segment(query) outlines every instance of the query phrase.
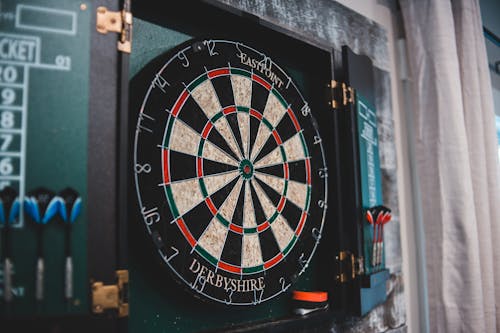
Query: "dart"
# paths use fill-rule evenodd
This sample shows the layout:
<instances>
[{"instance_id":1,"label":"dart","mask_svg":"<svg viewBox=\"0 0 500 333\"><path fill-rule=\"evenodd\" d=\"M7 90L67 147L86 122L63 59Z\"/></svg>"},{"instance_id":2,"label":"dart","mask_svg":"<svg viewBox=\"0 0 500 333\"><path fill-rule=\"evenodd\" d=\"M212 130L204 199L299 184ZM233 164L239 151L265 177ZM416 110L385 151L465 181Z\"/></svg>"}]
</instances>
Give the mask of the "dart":
<instances>
[{"instance_id":1,"label":"dart","mask_svg":"<svg viewBox=\"0 0 500 333\"><path fill-rule=\"evenodd\" d=\"M81 203L82 201L78 193L73 188L66 188L59 193L59 213L65 226L65 253L66 257L65 264L65 298L68 300L72 299L73 295L73 265L71 249L71 230L73 224L81 212Z\"/></svg>"},{"instance_id":2,"label":"dart","mask_svg":"<svg viewBox=\"0 0 500 333\"><path fill-rule=\"evenodd\" d=\"M29 193L24 202L26 212L37 226L37 234L38 238L37 251L37 255L35 283L35 290L36 300L39 301L43 300L44 290L44 268L43 245L43 232L44 226L58 213L59 200L52 191L45 188L37 188L37 189Z\"/></svg>"},{"instance_id":3,"label":"dart","mask_svg":"<svg viewBox=\"0 0 500 333\"><path fill-rule=\"evenodd\" d=\"M372 258L372 266L377 266L378 264L379 248L379 244L381 232L381 226L384 214L383 209L382 211L381 206L378 206L374 208L377 213L377 217L375 223L375 229L376 231L374 236L375 238L375 251Z\"/></svg>"},{"instance_id":4,"label":"dart","mask_svg":"<svg viewBox=\"0 0 500 333\"><path fill-rule=\"evenodd\" d=\"M392 218L391 212L388 208L384 207L382 208L385 209L385 213L383 215L381 219L380 230L379 248L378 253L378 258L377 263L379 266L382 262L382 256L384 244L383 232L385 224L387 224Z\"/></svg>"},{"instance_id":5,"label":"dart","mask_svg":"<svg viewBox=\"0 0 500 333\"><path fill-rule=\"evenodd\" d=\"M366 214L366 218L370 224L371 224L373 229L372 252L372 266L376 265L375 264L376 245L377 235L376 236L377 227L373 217L374 213L376 212L374 208L371 208L367 210Z\"/></svg>"},{"instance_id":6,"label":"dart","mask_svg":"<svg viewBox=\"0 0 500 333\"><path fill-rule=\"evenodd\" d=\"M2 240L3 248L4 274L4 299L7 303L11 301L13 296L12 291L12 282L13 264L11 260L10 247L10 239L9 235L10 227L19 216L20 206L17 192L11 187L5 187L0 193L0 222L3 226L3 242Z\"/></svg>"}]
</instances>

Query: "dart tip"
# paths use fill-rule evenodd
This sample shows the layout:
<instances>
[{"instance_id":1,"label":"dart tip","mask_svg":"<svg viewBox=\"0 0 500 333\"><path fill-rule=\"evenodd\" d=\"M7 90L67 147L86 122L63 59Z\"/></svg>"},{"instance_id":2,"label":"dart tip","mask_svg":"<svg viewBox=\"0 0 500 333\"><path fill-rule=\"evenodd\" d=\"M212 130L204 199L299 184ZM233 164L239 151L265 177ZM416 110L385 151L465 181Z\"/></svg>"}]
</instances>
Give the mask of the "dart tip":
<instances>
[{"instance_id":1,"label":"dart tip","mask_svg":"<svg viewBox=\"0 0 500 333\"><path fill-rule=\"evenodd\" d=\"M389 212L387 212L384 216L384 218L382 222L384 224L389 223L387 222L391 221L392 217L392 214Z\"/></svg>"},{"instance_id":2,"label":"dart tip","mask_svg":"<svg viewBox=\"0 0 500 333\"><path fill-rule=\"evenodd\" d=\"M367 211L366 214L366 218L370 224L373 224L373 217L370 211Z\"/></svg>"}]
</instances>

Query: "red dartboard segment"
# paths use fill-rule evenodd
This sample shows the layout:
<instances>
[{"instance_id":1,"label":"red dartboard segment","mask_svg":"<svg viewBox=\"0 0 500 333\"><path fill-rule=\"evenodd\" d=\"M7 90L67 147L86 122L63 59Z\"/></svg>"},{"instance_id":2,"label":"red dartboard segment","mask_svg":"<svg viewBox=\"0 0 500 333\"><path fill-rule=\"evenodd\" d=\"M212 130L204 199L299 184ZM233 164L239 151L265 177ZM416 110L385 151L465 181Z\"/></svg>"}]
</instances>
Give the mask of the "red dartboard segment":
<instances>
[{"instance_id":1,"label":"red dartboard segment","mask_svg":"<svg viewBox=\"0 0 500 333\"><path fill-rule=\"evenodd\" d=\"M210 132L213 127L213 124L211 122L207 122L203 130L201 135L203 139L206 139L208 136Z\"/></svg>"},{"instance_id":2,"label":"red dartboard segment","mask_svg":"<svg viewBox=\"0 0 500 333\"><path fill-rule=\"evenodd\" d=\"M206 197L208 198L205 198L205 202L213 216L215 216L216 215L218 211L210 197Z\"/></svg>"},{"instance_id":3,"label":"red dartboard segment","mask_svg":"<svg viewBox=\"0 0 500 333\"><path fill-rule=\"evenodd\" d=\"M204 177L203 176L203 164L202 159L201 157L197 157L197 176L200 178Z\"/></svg>"},{"instance_id":4,"label":"red dartboard segment","mask_svg":"<svg viewBox=\"0 0 500 333\"><path fill-rule=\"evenodd\" d=\"M275 129L274 131L273 129L272 134L274 138L278 144L279 145L283 144L282 143L282 141L279 135Z\"/></svg>"},{"instance_id":5,"label":"red dartboard segment","mask_svg":"<svg viewBox=\"0 0 500 333\"><path fill-rule=\"evenodd\" d=\"M184 236L191 246L192 247L194 247L196 245L196 241L195 239L187 227L183 219L182 218L178 218L176 221L176 222Z\"/></svg>"},{"instance_id":6,"label":"red dartboard segment","mask_svg":"<svg viewBox=\"0 0 500 333\"><path fill-rule=\"evenodd\" d=\"M218 267L227 271L230 272L234 273L239 274L242 272L242 268L240 267L239 267L225 263L226 262L219 261L218 263Z\"/></svg>"},{"instance_id":7,"label":"red dartboard segment","mask_svg":"<svg viewBox=\"0 0 500 333\"><path fill-rule=\"evenodd\" d=\"M265 221L265 222L257 226L257 231L260 232L265 231L269 226L270 228L270 225L268 221Z\"/></svg>"},{"instance_id":8,"label":"red dartboard segment","mask_svg":"<svg viewBox=\"0 0 500 333\"><path fill-rule=\"evenodd\" d=\"M173 109L172 110L172 115L176 118L180 110L184 104L189 95L189 92L185 89L175 104Z\"/></svg>"},{"instance_id":9,"label":"red dartboard segment","mask_svg":"<svg viewBox=\"0 0 500 333\"><path fill-rule=\"evenodd\" d=\"M292 121L297 132L298 132L302 129L301 128L296 117L294 113L291 109L292 108L288 108L287 111L288 114Z\"/></svg>"},{"instance_id":10,"label":"red dartboard segment","mask_svg":"<svg viewBox=\"0 0 500 333\"><path fill-rule=\"evenodd\" d=\"M212 79L213 78L220 76L227 75L230 73L228 68L221 68L223 69L219 69L213 70L208 72L208 77Z\"/></svg>"},{"instance_id":11,"label":"red dartboard segment","mask_svg":"<svg viewBox=\"0 0 500 333\"><path fill-rule=\"evenodd\" d=\"M168 162L169 160L168 158L169 152L167 149L163 149L163 157L162 161L163 167L163 182L164 184L168 184L170 182L169 173L169 166Z\"/></svg>"},{"instance_id":12,"label":"red dartboard segment","mask_svg":"<svg viewBox=\"0 0 500 333\"><path fill-rule=\"evenodd\" d=\"M280 253L279 254L275 256L275 257L268 261L264 263L264 268L267 269L271 268L272 267L278 263L282 258L283 260L283 255L284 254Z\"/></svg>"},{"instance_id":13,"label":"red dartboard segment","mask_svg":"<svg viewBox=\"0 0 500 333\"><path fill-rule=\"evenodd\" d=\"M305 221L307 217L307 212L304 211L301 216L301 218L296 230L295 234L298 236L300 235L304 226Z\"/></svg>"},{"instance_id":14,"label":"red dartboard segment","mask_svg":"<svg viewBox=\"0 0 500 333\"><path fill-rule=\"evenodd\" d=\"M259 76L254 74L252 75L252 79L260 84L264 87L269 91L271 89L271 85Z\"/></svg>"},{"instance_id":15,"label":"red dartboard segment","mask_svg":"<svg viewBox=\"0 0 500 333\"><path fill-rule=\"evenodd\" d=\"M243 234L244 230L243 228L234 224L230 224L230 230L239 234Z\"/></svg>"},{"instance_id":16,"label":"red dartboard segment","mask_svg":"<svg viewBox=\"0 0 500 333\"><path fill-rule=\"evenodd\" d=\"M223 114L226 115L233 113L237 112L236 111L236 107L232 106L228 107L223 109Z\"/></svg>"},{"instance_id":17,"label":"red dartboard segment","mask_svg":"<svg viewBox=\"0 0 500 333\"><path fill-rule=\"evenodd\" d=\"M311 183L311 165L310 160L308 157L305 161L306 165L306 170L307 178L306 180L308 185L312 184Z\"/></svg>"},{"instance_id":18,"label":"red dartboard segment","mask_svg":"<svg viewBox=\"0 0 500 333\"><path fill-rule=\"evenodd\" d=\"M289 178L289 170L288 163L284 162L286 163L283 163L284 177L287 181Z\"/></svg>"},{"instance_id":19,"label":"red dartboard segment","mask_svg":"<svg viewBox=\"0 0 500 333\"><path fill-rule=\"evenodd\" d=\"M259 112L253 109L250 109L250 115L251 115L259 120L262 120L262 114Z\"/></svg>"},{"instance_id":20,"label":"red dartboard segment","mask_svg":"<svg viewBox=\"0 0 500 333\"><path fill-rule=\"evenodd\" d=\"M281 213L285 204L286 200L286 197L282 196L277 207L278 212L280 212Z\"/></svg>"}]
</instances>

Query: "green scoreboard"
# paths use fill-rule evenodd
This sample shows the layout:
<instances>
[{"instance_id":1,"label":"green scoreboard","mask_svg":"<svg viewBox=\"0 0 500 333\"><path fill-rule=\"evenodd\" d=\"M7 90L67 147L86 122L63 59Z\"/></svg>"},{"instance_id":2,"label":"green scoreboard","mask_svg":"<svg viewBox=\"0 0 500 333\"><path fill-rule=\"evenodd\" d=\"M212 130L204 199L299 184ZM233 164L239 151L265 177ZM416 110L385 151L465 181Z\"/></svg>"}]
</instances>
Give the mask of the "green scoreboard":
<instances>
[{"instance_id":1,"label":"green scoreboard","mask_svg":"<svg viewBox=\"0 0 500 333\"><path fill-rule=\"evenodd\" d=\"M87 152L89 92L90 40L91 2L60 1L2 1L0 25L0 189L8 187L15 190L21 203L19 218L3 224L4 259L7 252L13 269L8 277L3 269L3 281L11 281L10 290L3 287L0 293L11 292L11 302L2 302L1 311L17 315L81 313L87 312L89 305L86 260L87 236ZM70 227L58 214L45 221L32 219L26 211L25 199L41 191L52 197L69 187L77 192L83 204L82 212ZM72 263L66 263L66 256L71 256ZM72 289L70 295L64 295L67 288ZM43 258L41 267L38 258Z\"/></svg>"}]
</instances>

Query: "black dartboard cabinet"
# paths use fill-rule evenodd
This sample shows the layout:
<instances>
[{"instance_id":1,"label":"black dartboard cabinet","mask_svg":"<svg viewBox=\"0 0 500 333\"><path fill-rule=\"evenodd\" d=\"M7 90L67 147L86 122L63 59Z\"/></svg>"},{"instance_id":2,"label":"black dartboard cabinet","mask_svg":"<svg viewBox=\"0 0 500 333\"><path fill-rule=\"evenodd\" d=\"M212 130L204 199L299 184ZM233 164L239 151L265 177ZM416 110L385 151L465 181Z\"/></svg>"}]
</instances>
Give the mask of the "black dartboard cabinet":
<instances>
[{"instance_id":1,"label":"black dartboard cabinet","mask_svg":"<svg viewBox=\"0 0 500 333\"><path fill-rule=\"evenodd\" d=\"M91 40L89 123L89 195L88 252L89 312L73 318L59 314L38 321L46 329L73 327L106 331L245 331L260 330L277 331L324 330L347 315L361 315L385 299L387 272L382 265L372 266L363 257L370 253L365 240L371 237L365 218L363 152L360 143L359 104L374 106L373 71L370 59L355 54L346 47L339 50L217 1L187 1L167 2L149 1L94 1ZM319 291L328 293L328 309L301 316L293 315L292 291ZM116 286L118 309L108 304L102 286ZM98 16L109 19L111 30L104 34ZM118 35L111 31L118 18L122 24ZM22 321L10 322L20 328Z\"/></svg>"}]
</instances>

